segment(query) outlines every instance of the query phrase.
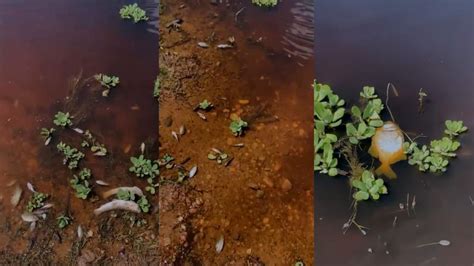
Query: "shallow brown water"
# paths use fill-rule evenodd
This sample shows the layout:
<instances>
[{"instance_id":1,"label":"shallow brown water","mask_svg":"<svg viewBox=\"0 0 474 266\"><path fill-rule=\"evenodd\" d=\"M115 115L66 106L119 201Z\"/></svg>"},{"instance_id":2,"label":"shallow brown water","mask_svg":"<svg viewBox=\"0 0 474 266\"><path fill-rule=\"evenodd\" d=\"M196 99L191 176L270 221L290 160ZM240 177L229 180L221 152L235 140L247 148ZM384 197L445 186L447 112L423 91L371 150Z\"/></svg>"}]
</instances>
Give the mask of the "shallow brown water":
<instances>
[{"instance_id":1,"label":"shallow brown water","mask_svg":"<svg viewBox=\"0 0 474 266\"><path fill-rule=\"evenodd\" d=\"M160 19L161 48L160 53L160 68L166 68L160 104L160 155L171 153L178 162L191 157L184 166L188 171L194 164L199 166L198 174L181 186L164 186L160 188L161 223L160 234L164 261L192 262L207 265L241 264L259 261L271 265L293 264L300 259L310 266L313 256L312 155L312 109L311 85L313 78L312 46L306 34L293 33L306 25L305 32L311 31L313 17L293 11L298 8L308 10L312 9L311 3L306 1L283 2L274 9L260 9L245 1L241 1L213 6L207 2L185 1L183 6L164 0L165 10ZM237 113L250 122L250 128L241 139L233 137L229 129L229 113ZM207 159L207 154L213 146L235 156L232 162L226 169ZM191 109L204 99L214 102L214 110L206 112L207 122L202 121ZM228 50L216 50L215 45L226 42L229 36L235 36L236 47ZM180 33L164 27L175 18L183 19ZM182 124L189 130L178 142L171 135L172 131L177 131ZM221 254L216 254L215 245L220 236L225 237L225 246ZM178 77L182 77L176 68L190 73L179 82L171 82ZM281 184L286 179L293 185L289 191L284 191ZM198 41L206 41L211 45L206 50L197 46ZM186 67L171 64L181 60L189 62ZM229 145L243 142L246 147L238 149ZM196 210L195 205L196 199L205 203ZM172 178L171 173L163 172L163 178ZM244 11L235 19L236 12L244 7ZM241 104L238 100L249 100L248 104ZM187 194L186 200L179 195ZM288 39L299 45L290 44ZM276 115L279 120L271 120ZM215 41L209 41L211 35Z\"/></svg>"},{"instance_id":2,"label":"shallow brown water","mask_svg":"<svg viewBox=\"0 0 474 266\"><path fill-rule=\"evenodd\" d=\"M89 153L83 165L92 168L94 179L101 179L115 185L142 185L140 181L128 173L129 156L137 154L141 142L153 143L157 136L157 105L152 96L153 86L158 70L157 58L158 38L153 32L157 24L155 1L139 1L150 17L148 24L133 24L120 18L118 11L125 2L119 1L95 2L97 1L50 1L46 2L28 1L0 1L0 193L5 197L1 203L1 215L11 214L11 219L6 221L14 226L10 231L2 231L1 250L23 244L15 238L5 241L5 234L11 234L14 228L25 226L18 220L29 195L25 191L19 206L12 210L9 199L13 189L4 185L14 179L26 191L26 182L31 182L37 190L51 195L50 201L56 204L51 218L66 208L68 195L71 194L71 213L75 221L62 237L66 239L73 239L74 231L78 224L94 229L95 219L91 212L100 202L83 201L74 197L68 181L72 174L61 163L62 157L56 153L56 141L44 148L39 132L42 127L53 127L52 118L56 112L62 110L65 97L68 96L68 80L82 71L84 78L99 73L109 73L120 77L120 85L112 91L108 98L99 97L97 102L87 99L80 99L89 113L89 118L76 126L96 133L109 150L110 155L104 158L93 158ZM151 157L156 148L149 145L147 151ZM58 251L60 258L70 249L66 248ZM132 147L128 155L123 152L128 145ZM104 188L96 186L93 191L97 193ZM29 238L26 233L24 240Z\"/></svg>"},{"instance_id":3,"label":"shallow brown water","mask_svg":"<svg viewBox=\"0 0 474 266\"><path fill-rule=\"evenodd\" d=\"M319 1L317 11L316 72L319 82L330 84L340 96L354 104L363 85L373 85L384 99L387 82L394 82L400 97L391 96L389 104L398 123L407 132L423 133L431 139L441 137L445 119L462 119L472 131L474 124L471 113L474 81L472 70L474 66L474 6L472 1L397 1L392 3L376 1ZM316 262L323 265L469 265L473 263L473 206L468 198L473 196L472 165L473 135L471 131L461 138L462 147L458 156L443 175L422 174L405 162L397 164L394 168L400 178L389 182L389 194L377 203L362 204L359 209L359 223L371 227L365 237L353 227L343 236L341 228L350 215L351 196L345 179L316 175L315 180L316 237ZM416 215L398 211L398 204L406 202L407 193L416 196ZM418 114L418 92L421 87L428 93L424 114ZM444 239L452 241L449 247L433 246L414 248L421 244L438 241ZM395 216L398 220L396 227L391 226ZM373 253L367 251L372 247Z\"/></svg>"}]
</instances>

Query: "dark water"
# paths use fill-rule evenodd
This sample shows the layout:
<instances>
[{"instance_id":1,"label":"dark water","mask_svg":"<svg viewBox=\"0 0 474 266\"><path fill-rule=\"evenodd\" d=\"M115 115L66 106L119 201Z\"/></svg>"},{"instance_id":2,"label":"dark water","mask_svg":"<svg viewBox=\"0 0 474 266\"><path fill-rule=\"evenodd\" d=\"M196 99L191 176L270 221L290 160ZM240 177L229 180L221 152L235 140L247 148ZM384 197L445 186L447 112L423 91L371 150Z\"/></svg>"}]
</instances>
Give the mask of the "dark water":
<instances>
[{"instance_id":1,"label":"dark water","mask_svg":"<svg viewBox=\"0 0 474 266\"><path fill-rule=\"evenodd\" d=\"M408 132L422 133L432 139L441 137L445 119L462 119L470 129L474 129L474 120L471 113L474 82L474 1L349 1L340 0L336 1L318 1L316 13L316 74L320 82L331 84L336 93L354 103L362 86L373 85L384 99L387 82L394 82L400 97L391 96L389 104L401 128ZM377 203L362 204L359 209L359 222L371 228L366 237L353 228L343 236L341 228L350 215L349 205L351 200L346 179L315 176L316 241L316 262L322 265L470 265L474 262L473 254L474 232L473 206L469 198L474 196L472 156L474 138L472 131L461 138L462 147L457 159L453 160L447 172L440 176L420 173L404 161L393 168L398 173L399 179L389 182L389 194ZM416 196L416 215L398 211L398 204L406 202L407 193ZM418 92L421 87L428 93L424 114L418 114ZM443 240L452 242L449 247L433 246L414 248L418 245ZM391 226L395 216L398 220L396 227ZM372 255L367 249L372 248Z\"/></svg>"},{"instance_id":2,"label":"dark water","mask_svg":"<svg viewBox=\"0 0 474 266\"><path fill-rule=\"evenodd\" d=\"M129 1L65 1L61 0L37 1L13 1L1 0L0 5L0 171L1 191L7 198L10 188L5 188L3 184L15 178L22 187L28 181L36 185L38 190L57 196L56 201L72 190L68 185L68 175L55 152L43 147L39 134L40 128L53 126L52 118L56 112L61 110L65 98L68 94L68 80L82 71L84 78L100 72L120 76L120 85L112 90L109 97L96 102L89 99L81 99L88 107L89 119L76 126L91 129L109 149L115 161L103 160L92 169L96 179L102 179L111 183L128 182L126 168L130 164L123 150L128 146L132 146L131 153L137 152L140 143L157 137L157 105L152 96L153 86L158 70L158 39L156 34L157 20L157 1L139 1L150 17L149 23L135 24L121 19L118 13L120 8ZM81 217L81 209L74 210L77 217ZM4 210L11 209L8 202ZM56 186L57 192L52 191L52 186Z\"/></svg>"}]
</instances>

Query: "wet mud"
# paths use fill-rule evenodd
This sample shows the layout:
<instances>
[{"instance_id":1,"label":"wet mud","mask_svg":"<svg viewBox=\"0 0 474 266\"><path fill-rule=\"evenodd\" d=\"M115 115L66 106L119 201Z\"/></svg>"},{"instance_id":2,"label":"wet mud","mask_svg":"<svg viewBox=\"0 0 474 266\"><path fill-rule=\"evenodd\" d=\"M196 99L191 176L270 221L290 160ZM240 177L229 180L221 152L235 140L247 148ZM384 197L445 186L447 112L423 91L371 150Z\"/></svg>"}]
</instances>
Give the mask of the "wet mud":
<instances>
[{"instance_id":1,"label":"wet mud","mask_svg":"<svg viewBox=\"0 0 474 266\"><path fill-rule=\"evenodd\" d=\"M313 6L309 1L284 1L273 9L261 9L245 1L212 4L207 1L163 1L160 16L160 105L159 120L160 160L167 154L174 158L172 166L160 168L160 255L163 263L203 265L245 264L252 265L291 265L299 261L312 266L313 256L313 233L312 128L312 81L314 77L312 30ZM241 137L235 137L229 129L231 117L238 117L249 123ZM226 160L221 164L208 158L209 153L216 154L216 150L226 154ZM210 110L196 110L196 106L205 99L214 104ZM198 170L191 178L189 173L196 165ZM231 45L225 49L216 48L220 44Z\"/></svg>"}]
</instances>

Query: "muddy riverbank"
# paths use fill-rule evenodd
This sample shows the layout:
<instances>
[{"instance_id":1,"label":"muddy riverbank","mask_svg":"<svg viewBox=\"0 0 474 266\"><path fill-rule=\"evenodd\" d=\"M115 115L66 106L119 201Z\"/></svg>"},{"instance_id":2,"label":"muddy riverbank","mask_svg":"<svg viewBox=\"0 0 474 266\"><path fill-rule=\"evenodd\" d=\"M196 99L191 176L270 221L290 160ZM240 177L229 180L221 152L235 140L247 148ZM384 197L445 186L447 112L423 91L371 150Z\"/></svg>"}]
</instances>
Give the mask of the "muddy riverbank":
<instances>
[{"instance_id":1,"label":"muddy riverbank","mask_svg":"<svg viewBox=\"0 0 474 266\"><path fill-rule=\"evenodd\" d=\"M273 9L261 9L243 1L213 5L207 2L184 1L180 4L164 0L160 21L160 77L161 82L160 105L160 159L167 154L174 158L174 165L160 169L164 185L160 186L160 251L163 262L213 264L242 263L278 265L302 262L311 266L313 258L313 227L312 140L312 111L306 106L312 106L313 59L312 54L312 4L305 1L285 2ZM235 137L229 127L236 116L249 123L240 137ZM214 106L206 110L194 108L205 99ZM212 157L225 155L221 164ZM190 178L190 172L196 165L197 173Z\"/></svg>"}]
</instances>

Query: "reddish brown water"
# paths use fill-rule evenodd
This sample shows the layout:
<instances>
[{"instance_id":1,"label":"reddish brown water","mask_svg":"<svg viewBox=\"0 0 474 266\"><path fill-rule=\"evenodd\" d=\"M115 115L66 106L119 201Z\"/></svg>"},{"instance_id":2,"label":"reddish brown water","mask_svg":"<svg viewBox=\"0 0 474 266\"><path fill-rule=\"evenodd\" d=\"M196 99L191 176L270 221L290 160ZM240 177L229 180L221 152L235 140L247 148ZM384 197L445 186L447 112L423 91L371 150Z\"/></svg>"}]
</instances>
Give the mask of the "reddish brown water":
<instances>
[{"instance_id":1,"label":"reddish brown water","mask_svg":"<svg viewBox=\"0 0 474 266\"><path fill-rule=\"evenodd\" d=\"M29 196L25 184L29 181L40 191L51 195L50 201L55 203L54 214L61 212L66 207L68 194L74 194L68 183L71 174L61 162L61 156L55 152L56 140L48 147L44 147L38 131L43 127L53 127L52 118L56 112L61 110L65 98L68 94L68 80L82 71L85 77L98 73L109 73L120 77L120 85L112 91L108 98L102 98L97 102L86 98L81 100L90 114L88 119L77 126L95 132L111 153L105 158L93 159L88 155L85 164L92 168L94 179L101 179L115 185L144 184L128 173L129 161L128 157L137 153L141 142L152 144L157 137L157 105L152 96L153 86L158 70L157 58L158 40L156 33L157 23L157 3L153 1L139 1L151 19L148 23L134 24L121 19L118 12L124 2L120 1L97 2L93 1L69 1L56 0L47 2L29 1L0 1L0 185L0 192L4 198L1 202L0 215L12 215L3 222L13 223L13 229L1 232L8 235L18 226L24 226L18 219ZM90 212L100 204L81 200L71 196L71 212L75 222L62 238L72 238L79 223L93 229L95 217ZM17 209L12 209L9 198L14 188L4 186L13 179L24 189L24 195ZM2 234L0 249L15 247L22 240L12 239L7 242ZM157 148L149 145L146 151L151 155ZM128 154L123 153L127 146L132 146ZM94 187L96 193L104 188ZM59 256L65 255L59 250ZM30 238L25 234L25 240Z\"/></svg>"},{"instance_id":2,"label":"reddish brown water","mask_svg":"<svg viewBox=\"0 0 474 266\"><path fill-rule=\"evenodd\" d=\"M441 137L445 119L461 119L472 130L474 126L472 111L474 55L474 2L470 1L353 1L318 1L317 15L316 68L317 77L320 82L331 84L338 94L354 104L363 85L374 85L384 98L387 82L395 83L400 97L391 96L389 104L400 126L407 132L422 133L432 139ZM405 162L397 164L394 168L400 178L389 182L389 194L377 203L362 204L359 209L359 223L371 227L365 237L353 227L343 236L341 228L350 215L349 205L351 200L346 179L316 175L315 185L316 231L316 262L321 265L471 265L474 260L472 255L474 234L473 206L469 198L474 196L472 156L474 137L472 131L461 138L462 146L458 158L452 161L447 173L440 176L420 173ZM416 194L416 215L399 212L399 203L405 203L408 192L412 198ZM418 115L418 92L421 87L428 93L424 114ZM414 248L418 245L438 241L444 239L452 242L449 247L433 246ZM398 220L396 227L391 226L395 216ZM372 247L373 253L367 251Z\"/></svg>"}]
</instances>

